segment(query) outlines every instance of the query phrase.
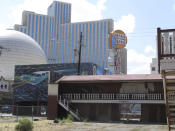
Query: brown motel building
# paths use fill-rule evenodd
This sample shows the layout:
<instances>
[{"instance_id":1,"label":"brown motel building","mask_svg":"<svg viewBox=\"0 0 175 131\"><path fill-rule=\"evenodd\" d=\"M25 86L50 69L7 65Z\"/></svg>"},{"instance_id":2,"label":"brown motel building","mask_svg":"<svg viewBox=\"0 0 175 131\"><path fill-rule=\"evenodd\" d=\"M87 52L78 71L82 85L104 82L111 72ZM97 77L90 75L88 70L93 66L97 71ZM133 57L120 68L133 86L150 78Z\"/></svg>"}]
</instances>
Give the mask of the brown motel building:
<instances>
[{"instance_id":1,"label":"brown motel building","mask_svg":"<svg viewBox=\"0 0 175 131\"><path fill-rule=\"evenodd\" d=\"M135 75L108 75L76 76L64 76L56 81L49 84L48 89L48 106L47 115L48 119L53 119L61 117L68 113L72 114L77 120L81 120L85 118L92 121L117 121L121 120L121 111L122 113L121 106L123 104L140 104L141 110L140 120L143 122L160 123L166 123L166 116L163 85L161 75L157 74L137 74L139 75L133 74Z\"/></svg>"}]
</instances>

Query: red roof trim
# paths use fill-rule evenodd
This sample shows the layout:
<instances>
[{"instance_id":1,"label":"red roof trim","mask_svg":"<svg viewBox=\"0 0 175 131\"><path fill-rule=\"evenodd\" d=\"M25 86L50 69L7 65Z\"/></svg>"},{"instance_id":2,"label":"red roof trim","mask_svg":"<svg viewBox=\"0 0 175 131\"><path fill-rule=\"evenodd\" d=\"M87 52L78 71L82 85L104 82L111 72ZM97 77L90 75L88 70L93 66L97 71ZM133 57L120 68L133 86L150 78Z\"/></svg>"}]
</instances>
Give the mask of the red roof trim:
<instances>
[{"instance_id":1,"label":"red roof trim","mask_svg":"<svg viewBox=\"0 0 175 131\"><path fill-rule=\"evenodd\" d=\"M127 75L91 75L87 76L89 75L83 76L63 76L65 77L61 80L59 81L62 82L75 82L90 81L117 81L115 82L119 81L117 82L122 81L153 81L157 80L155 81L159 80L158 81L162 80L162 78L160 74L129 74Z\"/></svg>"}]
</instances>

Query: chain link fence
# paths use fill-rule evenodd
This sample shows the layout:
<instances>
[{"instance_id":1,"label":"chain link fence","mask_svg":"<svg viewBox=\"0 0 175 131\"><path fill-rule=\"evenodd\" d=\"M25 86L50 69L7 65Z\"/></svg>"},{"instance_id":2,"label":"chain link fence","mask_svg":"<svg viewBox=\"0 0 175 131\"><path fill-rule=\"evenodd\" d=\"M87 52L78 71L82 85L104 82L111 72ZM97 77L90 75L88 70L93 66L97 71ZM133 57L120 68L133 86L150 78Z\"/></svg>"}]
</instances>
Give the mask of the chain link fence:
<instances>
[{"instance_id":1,"label":"chain link fence","mask_svg":"<svg viewBox=\"0 0 175 131\"><path fill-rule=\"evenodd\" d=\"M4 105L0 105L0 122L13 121L19 121L20 119L24 119L26 118L33 121L36 121L40 119L48 119L46 118L47 112L47 107L45 106L20 106Z\"/></svg>"}]
</instances>

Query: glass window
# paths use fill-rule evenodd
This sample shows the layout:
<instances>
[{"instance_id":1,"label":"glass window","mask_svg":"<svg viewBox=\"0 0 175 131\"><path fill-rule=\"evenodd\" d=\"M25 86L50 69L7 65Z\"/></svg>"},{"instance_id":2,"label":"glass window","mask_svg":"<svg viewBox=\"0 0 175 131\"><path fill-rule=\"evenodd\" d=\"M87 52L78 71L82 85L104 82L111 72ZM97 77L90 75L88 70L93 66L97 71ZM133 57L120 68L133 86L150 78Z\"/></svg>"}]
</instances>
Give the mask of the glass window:
<instances>
[{"instance_id":1,"label":"glass window","mask_svg":"<svg viewBox=\"0 0 175 131\"><path fill-rule=\"evenodd\" d=\"M155 67L152 67L152 71L155 71Z\"/></svg>"},{"instance_id":2,"label":"glass window","mask_svg":"<svg viewBox=\"0 0 175 131\"><path fill-rule=\"evenodd\" d=\"M5 85L5 89L7 89L7 85Z\"/></svg>"},{"instance_id":3,"label":"glass window","mask_svg":"<svg viewBox=\"0 0 175 131\"><path fill-rule=\"evenodd\" d=\"M170 54L172 54L172 38L170 36Z\"/></svg>"},{"instance_id":4,"label":"glass window","mask_svg":"<svg viewBox=\"0 0 175 131\"><path fill-rule=\"evenodd\" d=\"M1 89L3 89L3 85L1 85Z\"/></svg>"}]
</instances>

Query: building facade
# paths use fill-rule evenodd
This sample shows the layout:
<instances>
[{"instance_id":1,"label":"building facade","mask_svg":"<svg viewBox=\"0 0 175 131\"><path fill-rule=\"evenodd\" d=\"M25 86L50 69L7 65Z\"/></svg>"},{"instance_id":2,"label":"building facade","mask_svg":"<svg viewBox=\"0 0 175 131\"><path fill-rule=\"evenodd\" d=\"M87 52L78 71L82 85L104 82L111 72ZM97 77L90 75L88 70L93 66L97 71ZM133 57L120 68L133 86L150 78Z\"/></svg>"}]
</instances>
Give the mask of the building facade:
<instances>
[{"instance_id":1,"label":"building facade","mask_svg":"<svg viewBox=\"0 0 175 131\"><path fill-rule=\"evenodd\" d=\"M150 65L151 74L158 74L158 59L156 58L152 58L152 63Z\"/></svg>"},{"instance_id":2,"label":"building facade","mask_svg":"<svg viewBox=\"0 0 175 131\"><path fill-rule=\"evenodd\" d=\"M76 75L77 73L77 64L71 63L67 64L49 64L29 65L16 65L15 68L15 76L13 88L14 89L13 96L13 100L19 104L27 101L29 103L42 103L46 104L47 103L48 93L48 86L49 72L53 71L54 72L65 76L70 75ZM81 63L80 74L83 75L98 75L99 70L97 65L90 63ZM0 83L1 85L1 80Z\"/></svg>"},{"instance_id":3,"label":"building facade","mask_svg":"<svg viewBox=\"0 0 175 131\"><path fill-rule=\"evenodd\" d=\"M80 22L76 23L71 23L71 4L63 2L55 1L48 7L48 11L47 15L43 15L34 13L35 12L24 11L22 15L22 24L13 26L15 29L28 35L35 39L43 49L48 59L48 62L52 64L55 63L77 63L78 59L77 52L79 49L80 39L80 35L82 31L82 47L81 62L90 62L96 64L100 66L102 70L107 67L107 63L109 44L108 37L109 33L113 31L113 23L114 23L112 19L106 19L95 21Z\"/></svg>"},{"instance_id":4,"label":"building facade","mask_svg":"<svg viewBox=\"0 0 175 131\"><path fill-rule=\"evenodd\" d=\"M47 59L44 52L37 42L32 39L32 38L25 34L17 31L11 30L6 30L1 34L0 35L0 76L2 76L7 80L14 80L14 75L15 65L22 65L41 64L47 64Z\"/></svg>"},{"instance_id":5,"label":"building facade","mask_svg":"<svg viewBox=\"0 0 175 131\"><path fill-rule=\"evenodd\" d=\"M131 104L139 104L140 108L140 112L137 116L138 121L140 118L140 122L147 123L149 122L154 123L166 123L166 112L164 96L164 91L162 82L162 78L160 74L140 74L134 75L128 74L130 75L107 75L95 76L97 75L90 76L65 76L53 83L49 83L48 88L48 94L47 115L48 119L53 119L58 118L64 115L63 111L64 112L68 111L70 113L78 120L83 120L85 118L91 121L99 121L103 122L124 120L122 118L128 119L129 118L133 118L136 119L136 114L131 112L124 115L123 114L124 109L122 108L123 104L128 104L128 106ZM126 115L130 113L130 117ZM74 107L73 109L69 107Z\"/></svg>"},{"instance_id":6,"label":"building facade","mask_svg":"<svg viewBox=\"0 0 175 131\"><path fill-rule=\"evenodd\" d=\"M13 87L12 89L13 81L11 80L7 80L3 77L1 75L0 80L0 104L3 104L1 105L6 104L12 104L12 100L13 96L12 93L13 95Z\"/></svg>"}]
</instances>

